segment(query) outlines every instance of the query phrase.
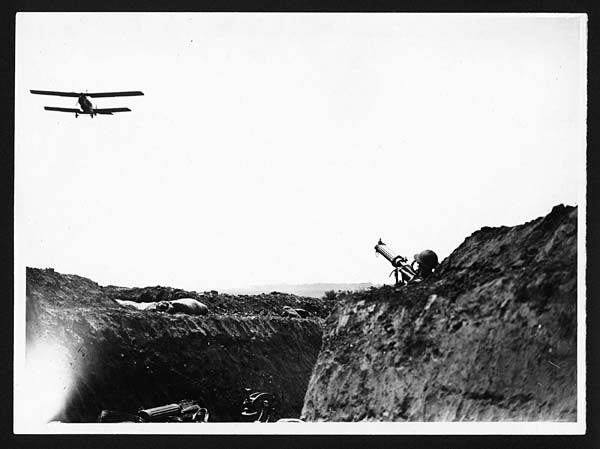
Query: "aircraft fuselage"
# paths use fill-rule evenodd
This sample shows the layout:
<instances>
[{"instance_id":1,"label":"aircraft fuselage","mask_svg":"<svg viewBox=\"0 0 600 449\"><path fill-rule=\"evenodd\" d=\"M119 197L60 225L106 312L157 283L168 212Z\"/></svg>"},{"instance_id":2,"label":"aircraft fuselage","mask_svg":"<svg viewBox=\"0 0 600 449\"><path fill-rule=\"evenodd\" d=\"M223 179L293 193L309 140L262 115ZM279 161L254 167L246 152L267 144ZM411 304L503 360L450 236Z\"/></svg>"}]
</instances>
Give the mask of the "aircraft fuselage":
<instances>
[{"instance_id":1,"label":"aircraft fuselage","mask_svg":"<svg viewBox=\"0 0 600 449\"><path fill-rule=\"evenodd\" d=\"M82 112L82 113L86 113L93 114L93 106L91 102L85 95L81 95L78 99L78 102L81 108Z\"/></svg>"}]
</instances>

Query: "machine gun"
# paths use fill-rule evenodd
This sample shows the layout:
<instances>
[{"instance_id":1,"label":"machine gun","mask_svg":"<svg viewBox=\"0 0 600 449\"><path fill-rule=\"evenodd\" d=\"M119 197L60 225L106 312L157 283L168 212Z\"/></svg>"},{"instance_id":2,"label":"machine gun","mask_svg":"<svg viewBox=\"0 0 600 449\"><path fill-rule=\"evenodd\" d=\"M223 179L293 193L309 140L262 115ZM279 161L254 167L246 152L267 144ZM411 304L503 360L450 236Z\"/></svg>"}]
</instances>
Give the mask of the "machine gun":
<instances>
[{"instance_id":1,"label":"machine gun","mask_svg":"<svg viewBox=\"0 0 600 449\"><path fill-rule=\"evenodd\" d=\"M162 406L139 410L136 415L129 413L124 413L107 410L103 410L100 415L98 421L101 422L134 422L138 423L159 422L207 422L209 417L209 413L207 409L201 406L195 401L184 400L178 403L174 403Z\"/></svg>"},{"instance_id":2,"label":"machine gun","mask_svg":"<svg viewBox=\"0 0 600 449\"><path fill-rule=\"evenodd\" d=\"M208 422L209 414L207 409L199 406L196 402L182 402L146 409L138 410L138 415L142 423L143 422Z\"/></svg>"},{"instance_id":3,"label":"machine gun","mask_svg":"<svg viewBox=\"0 0 600 449\"><path fill-rule=\"evenodd\" d=\"M397 255L391 250L379 238L379 240L375 247L376 254L380 254L389 261L394 268L390 274L390 277L393 273L395 276L395 281L396 285L405 285L417 276L417 272L414 266L414 262L410 265L407 258Z\"/></svg>"}]
</instances>

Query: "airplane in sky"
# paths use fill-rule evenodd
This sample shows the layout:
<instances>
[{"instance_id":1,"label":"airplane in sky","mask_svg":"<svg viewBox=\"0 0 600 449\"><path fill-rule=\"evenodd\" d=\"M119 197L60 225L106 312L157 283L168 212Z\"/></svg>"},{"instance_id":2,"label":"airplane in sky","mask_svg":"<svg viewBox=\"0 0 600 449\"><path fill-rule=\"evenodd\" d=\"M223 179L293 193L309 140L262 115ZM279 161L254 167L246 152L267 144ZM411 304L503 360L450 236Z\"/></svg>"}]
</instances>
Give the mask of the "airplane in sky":
<instances>
[{"instance_id":1,"label":"airplane in sky","mask_svg":"<svg viewBox=\"0 0 600 449\"><path fill-rule=\"evenodd\" d=\"M100 108L94 107L88 97L92 98L130 96L134 96L145 95L140 91L111 92L91 93L59 92L55 91L29 90L33 94L72 97L78 98L80 109L72 108L68 108L45 106L44 109L50 111L56 111L61 112L74 113L76 118L81 114L89 114L92 118L96 115L112 115L117 112L127 112L132 110L126 107L110 108Z\"/></svg>"}]
</instances>

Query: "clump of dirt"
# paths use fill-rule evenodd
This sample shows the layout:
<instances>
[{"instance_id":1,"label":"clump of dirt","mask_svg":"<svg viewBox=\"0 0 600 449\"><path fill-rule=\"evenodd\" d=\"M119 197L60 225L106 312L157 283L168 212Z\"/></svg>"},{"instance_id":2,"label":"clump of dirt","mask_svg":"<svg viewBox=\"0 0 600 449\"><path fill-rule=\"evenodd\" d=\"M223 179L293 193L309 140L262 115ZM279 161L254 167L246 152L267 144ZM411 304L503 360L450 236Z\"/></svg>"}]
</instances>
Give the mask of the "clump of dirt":
<instances>
[{"instance_id":1,"label":"clump of dirt","mask_svg":"<svg viewBox=\"0 0 600 449\"><path fill-rule=\"evenodd\" d=\"M167 301L191 297L196 297L197 293L169 287L160 286L139 288L137 287L131 288L114 286L113 285L102 287L103 294L104 293L112 299L128 300L138 302L152 302Z\"/></svg>"},{"instance_id":2,"label":"clump of dirt","mask_svg":"<svg viewBox=\"0 0 600 449\"><path fill-rule=\"evenodd\" d=\"M430 278L398 288L386 286L343 296L326 321L322 347L308 387L302 414L304 419L314 421L476 421L512 420L519 421L576 421L577 247L577 208L559 205L548 215L516 227L483 228L466 239L438 268Z\"/></svg>"},{"instance_id":3,"label":"clump of dirt","mask_svg":"<svg viewBox=\"0 0 600 449\"><path fill-rule=\"evenodd\" d=\"M210 421L239 421L245 386L269 392L277 397L276 416L299 417L306 389L321 343L323 317L327 316L331 303L323 300L281 294L249 296L220 295L216 292L198 293L165 287L127 288L111 286L103 287L84 277L60 274L51 269L27 268L26 308L28 355L35 346L57 348L69 374L69 390L65 404L54 418L64 422L95 422L103 409L135 414L141 408L153 407L188 399L198 400L210 410ZM152 310L143 311L122 307L114 299L142 302L178 299L182 297L196 297L210 308L208 316L172 315ZM303 308L312 313L308 318L302 319L281 316L285 305ZM40 372L40 382L46 381Z\"/></svg>"}]
</instances>

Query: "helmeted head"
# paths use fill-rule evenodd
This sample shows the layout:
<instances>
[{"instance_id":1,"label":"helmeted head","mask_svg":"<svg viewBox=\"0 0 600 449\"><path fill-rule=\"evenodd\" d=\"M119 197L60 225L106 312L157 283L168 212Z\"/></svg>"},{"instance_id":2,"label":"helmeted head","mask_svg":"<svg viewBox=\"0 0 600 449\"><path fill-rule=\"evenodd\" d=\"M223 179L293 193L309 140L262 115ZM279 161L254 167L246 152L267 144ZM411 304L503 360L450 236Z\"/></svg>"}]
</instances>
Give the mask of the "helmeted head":
<instances>
[{"instance_id":1,"label":"helmeted head","mask_svg":"<svg viewBox=\"0 0 600 449\"><path fill-rule=\"evenodd\" d=\"M414 258L418 263L421 268L426 271L430 271L437 267L438 263L439 265L437 254L431 250L424 250L419 253L414 255Z\"/></svg>"}]
</instances>

